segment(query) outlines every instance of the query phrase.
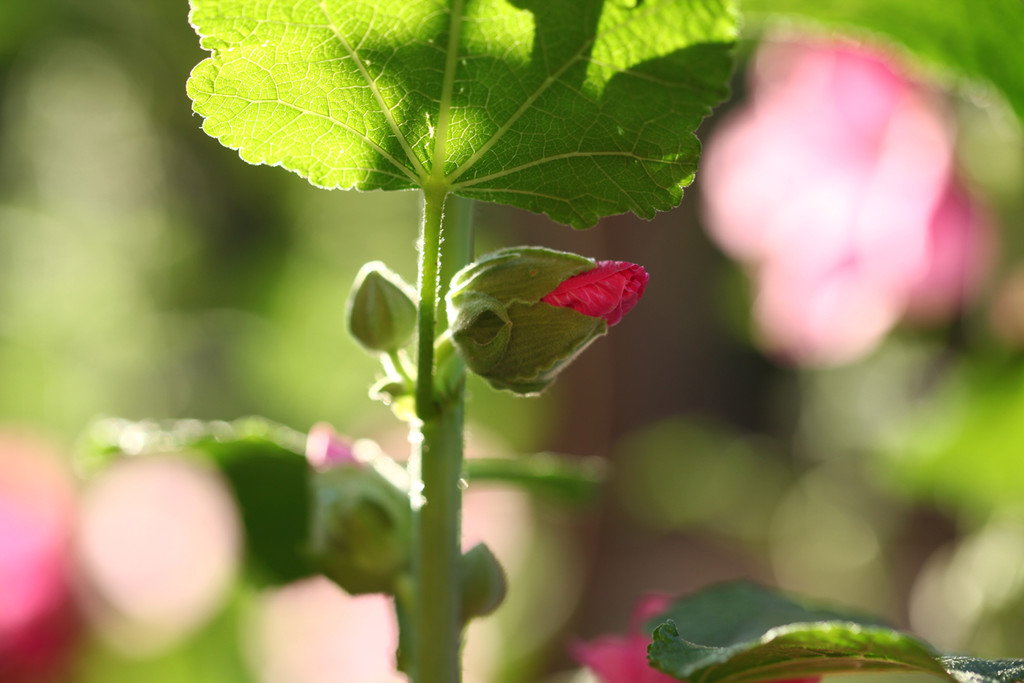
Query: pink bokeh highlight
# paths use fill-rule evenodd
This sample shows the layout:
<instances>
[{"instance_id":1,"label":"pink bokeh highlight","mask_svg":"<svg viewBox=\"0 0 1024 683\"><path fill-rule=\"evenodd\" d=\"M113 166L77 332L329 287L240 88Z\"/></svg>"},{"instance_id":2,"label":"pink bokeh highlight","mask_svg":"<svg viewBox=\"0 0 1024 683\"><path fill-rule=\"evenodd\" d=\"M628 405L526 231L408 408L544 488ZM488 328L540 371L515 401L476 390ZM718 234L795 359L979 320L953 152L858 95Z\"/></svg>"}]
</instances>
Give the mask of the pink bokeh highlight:
<instances>
[{"instance_id":1,"label":"pink bokeh highlight","mask_svg":"<svg viewBox=\"0 0 1024 683\"><path fill-rule=\"evenodd\" d=\"M75 504L75 493L70 474L58 453L37 438L8 432L0 432L0 679L7 683L26 683L56 679L67 664L79 629L71 592L70 536Z\"/></svg>"},{"instance_id":2,"label":"pink bokeh highlight","mask_svg":"<svg viewBox=\"0 0 1024 683\"><path fill-rule=\"evenodd\" d=\"M755 285L754 323L762 346L778 358L801 364L826 365L848 362L872 350L900 320L939 323L957 313L977 289L987 264L992 238L987 214L955 172L953 127L938 95L901 73L884 54L851 44L767 43L760 48L751 71L751 101L722 124L707 146L701 174L708 230L725 252L745 265Z\"/></svg>"},{"instance_id":3,"label":"pink bokeh highlight","mask_svg":"<svg viewBox=\"0 0 1024 683\"><path fill-rule=\"evenodd\" d=\"M316 577L269 592L264 596L262 608L253 625L250 641L254 662L261 683L337 683L341 681L356 683L401 683L407 679L395 670L395 654L398 635L390 600L383 595L350 596L323 577Z\"/></svg>"},{"instance_id":4,"label":"pink bokeh highlight","mask_svg":"<svg viewBox=\"0 0 1024 683\"><path fill-rule=\"evenodd\" d=\"M140 656L159 652L184 638L216 613L223 605L237 575L242 553L242 524L228 488L213 469L181 456L154 456L123 460L104 470L83 492L76 526L75 561L92 626L117 648Z\"/></svg>"}]
</instances>

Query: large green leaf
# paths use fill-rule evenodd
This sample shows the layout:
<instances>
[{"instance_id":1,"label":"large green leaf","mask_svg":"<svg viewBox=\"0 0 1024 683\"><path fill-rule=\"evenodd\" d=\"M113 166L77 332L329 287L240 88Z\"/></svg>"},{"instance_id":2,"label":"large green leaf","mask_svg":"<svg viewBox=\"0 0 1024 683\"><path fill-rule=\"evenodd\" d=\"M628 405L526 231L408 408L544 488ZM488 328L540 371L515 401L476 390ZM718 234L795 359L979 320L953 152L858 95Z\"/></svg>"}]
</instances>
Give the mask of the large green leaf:
<instances>
[{"instance_id":1,"label":"large green leaf","mask_svg":"<svg viewBox=\"0 0 1024 683\"><path fill-rule=\"evenodd\" d=\"M688 683L750 683L851 672L915 672L930 673L964 683L1009 683L1024 680L1024 660L984 660L966 657L942 657L922 641L862 616L801 604L772 591L744 583L723 584L674 602L669 610L657 618L648 654L653 666Z\"/></svg>"},{"instance_id":2,"label":"large green leaf","mask_svg":"<svg viewBox=\"0 0 1024 683\"><path fill-rule=\"evenodd\" d=\"M845 31L880 35L903 46L924 62L962 77L987 82L1001 91L1018 116L1024 121L1024 71L1020 67L1024 60L1024 3L1019 0L871 0L743 0L744 13L752 25L759 25L764 21L806 19Z\"/></svg>"},{"instance_id":3,"label":"large green leaf","mask_svg":"<svg viewBox=\"0 0 1024 683\"><path fill-rule=\"evenodd\" d=\"M590 227L600 216L631 211L645 218L677 204L694 175L700 147L692 133L713 105L726 97L736 19L734 0L356 0L192 0L191 22L212 55L194 69L187 88L207 132L251 162L284 166L323 187L392 190L424 187L541 212L576 227Z\"/></svg>"}]
</instances>

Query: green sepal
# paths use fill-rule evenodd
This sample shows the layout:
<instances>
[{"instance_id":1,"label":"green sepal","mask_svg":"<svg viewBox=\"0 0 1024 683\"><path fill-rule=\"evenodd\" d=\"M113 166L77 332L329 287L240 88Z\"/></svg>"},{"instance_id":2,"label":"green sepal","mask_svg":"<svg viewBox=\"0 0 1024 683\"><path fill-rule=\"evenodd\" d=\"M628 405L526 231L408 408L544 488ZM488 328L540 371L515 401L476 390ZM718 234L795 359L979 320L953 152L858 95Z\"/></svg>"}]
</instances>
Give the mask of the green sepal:
<instances>
[{"instance_id":1,"label":"green sepal","mask_svg":"<svg viewBox=\"0 0 1024 683\"><path fill-rule=\"evenodd\" d=\"M594 260L575 254L540 247L518 246L499 250L486 255L457 273L452 280L449 297L449 308L463 306L460 297L469 291L482 292L507 305L513 302L532 303L538 301L569 277L594 268L597 264Z\"/></svg>"},{"instance_id":2,"label":"green sepal","mask_svg":"<svg viewBox=\"0 0 1024 683\"><path fill-rule=\"evenodd\" d=\"M505 599L507 592L507 579L504 571L497 559L485 544L479 543L460 557L462 618L464 623L474 618L488 615L495 611Z\"/></svg>"},{"instance_id":3,"label":"green sepal","mask_svg":"<svg viewBox=\"0 0 1024 683\"><path fill-rule=\"evenodd\" d=\"M452 324L452 338L467 366L477 374L485 374L500 361L508 346L512 330L512 322L508 315L505 305L493 297L481 292L469 291L459 295L458 313Z\"/></svg>"},{"instance_id":4,"label":"green sepal","mask_svg":"<svg viewBox=\"0 0 1024 683\"><path fill-rule=\"evenodd\" d=\"M411 512L407 494L374 469L358 465L341 465L315 474L313 481L313 514L310 543L313 560L322 573L351 594L393 593L396 582L409 570L411 537Z\"/></svg>"},{"instance_id":5,"label":"green sepal","mask_svg":"<svg viewBox=\"0 0 1024 683\"><path fill-rule=\"evenodd\" d=\"M368 350L379 352L391 352L403 347L410 341L416 326L417 308L410 289L399 276L378 261L365 264L358 273L348 305L347 319L351 335Z\"/></svg>"},{"instance_id":6,"label":"green sepal","mask_svg":"<svg viewBox=\"0 0 1024 683\"><path fill-rule=\"evenodd\" d=\"M511 339L502 358L487 373L480 373L492 386L526 395L539 393L549 385L563 368L567 365L595 339L607 332L607 324L603 319L587 316L571 309L554 307L544 303L530 305L513 304L508 310L512 325Z\"/></svg>"}]
</instances>

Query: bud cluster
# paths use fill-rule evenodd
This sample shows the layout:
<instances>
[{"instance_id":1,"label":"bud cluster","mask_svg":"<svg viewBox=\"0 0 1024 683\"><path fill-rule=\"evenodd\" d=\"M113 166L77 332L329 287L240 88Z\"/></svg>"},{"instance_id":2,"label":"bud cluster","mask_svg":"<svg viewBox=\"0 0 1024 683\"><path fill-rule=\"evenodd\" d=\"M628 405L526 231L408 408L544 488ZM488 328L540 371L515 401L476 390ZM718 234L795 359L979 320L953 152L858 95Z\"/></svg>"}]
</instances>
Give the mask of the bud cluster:
<instances>
[{"instance_id":1,"label":"bud cluster","mask_svg":"<svg viewBox=\"0 0 1024 683\"><path fill-rule=\"evenodd\" d=\"M436 355L438 392L446 396L462 375L460 359L469 370L485 378L492 386L524 395L540 393L586 347L622 319L643 294L649 276L641 266L621 261L598 261L578 255L544 248L523 246L493 251L458 272L451 281L446 303L450 327L438 341ZM413 372L405 367L403 347L409 343L416 325L416 305L411 288L381 262L371 262L360 271L349 303L348 320L352 334L367 350L382 354L387 375L371 392L400 410L411 389Z\"/></svg>"}]
</instances>

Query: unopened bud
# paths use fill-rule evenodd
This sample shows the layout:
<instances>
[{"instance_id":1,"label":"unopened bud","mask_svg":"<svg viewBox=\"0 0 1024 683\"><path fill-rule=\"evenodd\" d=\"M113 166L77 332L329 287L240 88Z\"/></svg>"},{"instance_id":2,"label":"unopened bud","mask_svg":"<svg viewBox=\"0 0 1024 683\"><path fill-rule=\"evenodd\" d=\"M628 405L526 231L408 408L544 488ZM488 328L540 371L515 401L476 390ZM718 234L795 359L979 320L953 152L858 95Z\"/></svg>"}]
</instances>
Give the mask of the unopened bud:
<instances>
[{"instance_id":1,"label":"unopened bud","mask_svg":"<svg viewBox=\"0 0 1024 683\"><path fill-rule=\"evenodd\" d=\"M347 464L357 464L352 443L339 435L330 424L321 422L314 425L307 436L305 451L306 458L310 466L318 470L325 470L338 465Z\"/></svg>"},{"instance_id":2,"label":"unopened bud","mask_svg":"<svg viewBox=\"0 0 1024 683\"><path fill-rule=\"evenodd\" d=\"M411 532L411 512L407 495L371 467L342 464L314 474L314 505L311 541L314 560L323 573L351 594L376 593L391 593L396 580L408 570Z\"/></svg>"},{"instance_id":3,"label":"unopened bud","mask_svg":"<svg viewBox=\"0 0 1024 683\"><path fill-rule=\"evenodd\" d=\"M505 573L497 559L485 544L481 542L462 555L460 562L462 612L464 622L476 617L485 616L496 610L504 600L507 592L507 581Z\"/></svg>"},{"instance_id":4,"label":"unopened bud","mask_svg":"<svg viewBox=\"0 0 1024 683\"><path fill-rule=\"evenodd\" d=\"M416 306L409 288L400 277L380 262L372 262L363 266L356 279L348 308L348 324L353 337L367 349L379 352L390 352L405 346L411 338L416 326Z\"/></svg>"},{"instance_id":5,"label":"unopened bud","mask_svg":"<svg viewBox=\"0 0 1024 683\"><path fill-rule=\"evenodd\" d=\"M597 337L602 335L636 304L647 283L647 275L642 267L622 262L597 261L573 254L535 247L516 247L495 252L461 270L453 280L448 298L452 340L469 369L487 379L493 386L522 394L532 394L543 390L570 361Z\"/></svg>"}]
</instances>

